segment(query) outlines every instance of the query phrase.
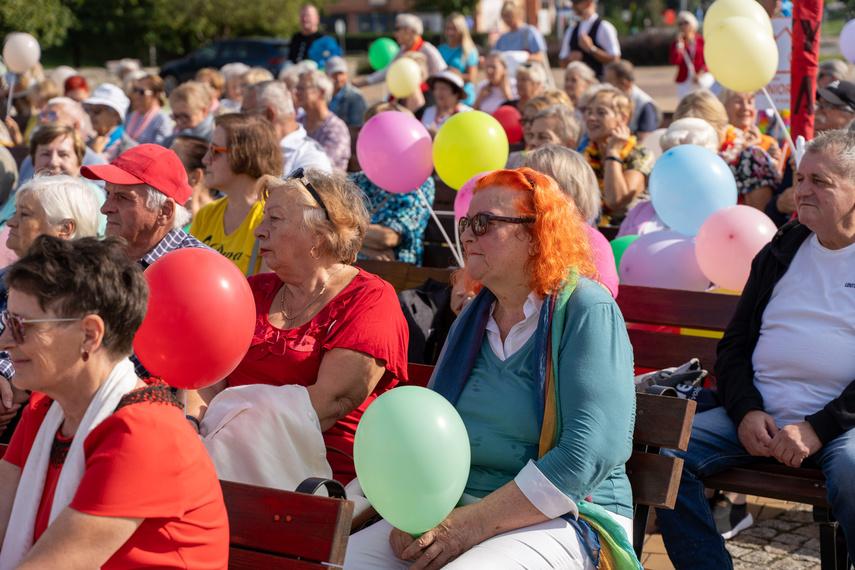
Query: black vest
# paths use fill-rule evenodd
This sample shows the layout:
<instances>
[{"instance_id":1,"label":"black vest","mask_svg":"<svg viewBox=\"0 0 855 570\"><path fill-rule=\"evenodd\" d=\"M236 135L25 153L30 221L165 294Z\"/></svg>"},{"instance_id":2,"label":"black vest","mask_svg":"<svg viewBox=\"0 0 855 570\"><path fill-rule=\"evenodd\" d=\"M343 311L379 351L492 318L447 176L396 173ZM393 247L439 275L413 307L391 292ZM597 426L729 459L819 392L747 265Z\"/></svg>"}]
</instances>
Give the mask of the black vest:
<instances>
[{"instance_id":1,"label":"black vest","mask_svg":"<svg viewBox=\"0 0 855 570\"><path fill-rule=\"evenodd\" d=\"M583 57L582 61L592 69L602 82L604 73L604 65L598 61L588 52L583 52ZM580 23L575 26L572 32L569 43L569 47L571 51L581 51L578 42L578 38ZM602 21L598 16L590 29L589 34L595 46L601 49L603 48L597 44L596 38L598 30Z\"/></svg>"}]
</instances>

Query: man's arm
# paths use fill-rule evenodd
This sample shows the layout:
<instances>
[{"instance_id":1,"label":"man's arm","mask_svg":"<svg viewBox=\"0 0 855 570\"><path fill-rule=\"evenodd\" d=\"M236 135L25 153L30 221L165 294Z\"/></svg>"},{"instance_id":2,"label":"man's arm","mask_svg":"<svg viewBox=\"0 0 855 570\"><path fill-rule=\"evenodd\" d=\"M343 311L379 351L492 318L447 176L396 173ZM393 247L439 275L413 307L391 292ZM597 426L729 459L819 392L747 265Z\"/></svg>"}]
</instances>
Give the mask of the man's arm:
<instances>
[{"instance_id":1,"label":"man's arm","mask_svg":"<svg viewBox=\"0 0 855 570\"><path fill-rule=\"evenodd\" d=\"M823 445L828 443L843 433L855 427L855 380L844 389L841 395L830 402L821 410L805 418L813 429Z\"/></svg>"}]
</instances>

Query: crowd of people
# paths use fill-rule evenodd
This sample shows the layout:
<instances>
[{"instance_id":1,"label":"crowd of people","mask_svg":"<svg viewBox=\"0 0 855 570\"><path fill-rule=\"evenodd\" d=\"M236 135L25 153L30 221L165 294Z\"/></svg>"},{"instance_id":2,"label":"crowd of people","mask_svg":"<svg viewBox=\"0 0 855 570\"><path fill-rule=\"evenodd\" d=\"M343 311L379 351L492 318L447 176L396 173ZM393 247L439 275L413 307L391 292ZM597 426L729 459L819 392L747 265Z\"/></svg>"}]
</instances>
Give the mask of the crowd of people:
<instances>
[{"instance_id":1,"label":"crowd of people","mask_svg":"<svg viewBox=\"0 0 855 570\"><path fill-rule=\"evenodd\" d=\"M381 520L349 538L345 568L596 568L600 558L632 560L632 494L624 465L631 452L635 404L632 350L618 306L619 280L613 250L598 226L616 226L618 237L668 229L649 202L648 181L658 154L679 144L701 145L718 154L732 171L741 204L764 211L781 230L757 257L732 322L720 344L716 373L722 406L696 415L676 508L658 512L663 538L675 568L732 568L724 541L750 524L744 496L713 494L700 483L705 475L753 461L817 465L826 475L831 508L855 553L855 515L850 487L855 459L855 385L852 284L846 270L855 250L855 89L847 65L835 60L819 65L815 134L800 162L772 133L758 128L757 93L731 91L717 84L703 62L703 39L695 15L681 11L670 52L678 103L662 136L662 105L638 86L633 64L622 56L615 27L599 16L597 0L572 0L575 22L560 39L558 74L550 68L546 40L515 0L500 7L505 31L490 48L475 45L463 15L446 18L442 44L425 41L423 21L412 13L397 14L393 36L400 50L388 66L352 80L352 61L316 47L325 39L315 6L303 5L289 60L280 75L239 63L204 69L167 93L162 78L125 59L116 68L116 81L93 86L70 67L21 73L0 132L0 431L9 448L0 463L0 569L58 567L226 568L229 528L217 478L288 489L308 475L354 480L354 439L361 416L378 396L408 381L407 362L428 353L412 339L413 309L387 282L355 265L358 259L423 263L425 234L440 179L432 176L410 192L389 192L360 170L354 150L360 127L380 113L404 113L420 121L433 137L453 115L476 111L517 115L523 139L512 145L506 166L475 181L470 205L455 224L466 261L440 293L450 315L428 361L437 365L429 387L454 404L469 432L473 461L460 503L437 527L415 537ZM145 315L148 291L143 274L156 260L184 247L213 250L234 263L247 279L257 310L251 344L235 370L214 385L176 393L148 371L134 352L133 338ZM383 81L390 66L402 58L414 61L423 84L399 100L370 101L361 88Z\"/></svg>"}]
</instances>

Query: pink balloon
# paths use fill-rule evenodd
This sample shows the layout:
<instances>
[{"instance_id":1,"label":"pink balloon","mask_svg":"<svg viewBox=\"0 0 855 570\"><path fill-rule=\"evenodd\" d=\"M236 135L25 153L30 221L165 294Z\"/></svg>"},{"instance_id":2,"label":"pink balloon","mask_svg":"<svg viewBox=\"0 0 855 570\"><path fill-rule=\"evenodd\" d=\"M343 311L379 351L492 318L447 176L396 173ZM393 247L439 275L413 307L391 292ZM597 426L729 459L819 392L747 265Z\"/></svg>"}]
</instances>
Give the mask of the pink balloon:
<instances>
[{"instance_id":1,"label":"pink balloon","mask_svg":"<svg viewBox=\"0 0 855 570\"><path fill-rule=\"evenodd\" d=\"M777 228L770 218L758 209L743 205L736 205L719 210L710 215L702 224L696 239L696 253L698 264L705 275L717 285L723 288L738 291L743 290L748 278L752 260L777 232Z\"/></svg>"},{"instance_id":2,"label":"pink balloon","mask_svg":"<svg viewBox=\"0 0 855 570\"><path fill-rule=\"evenodd\" d=\"M455 196L454 207L455 222L467 214L468 208L473 196L473 190L476 183L481 177L491 172L489 170L475 175L468 180L460 189Z\"/></svg>"},{"instance_id":3,"label":"pink balloon","mask_svg":"<svg viewBox=\"0 0 855 570\"><path fill-rule=\"evenodd\" d=\"M405 193L418 189L433 173L432 142L430 135L424 126L414 117L398 112L383 112L370 119L362 128L357 139L357 155L361 168L369 179L380 188L393 193Z\"/></svg>"},{"instance_id":4,"label":"pink balloon","mask_svg":"<svg viewBox=\"0 0 855 570\"><path fill-rule=\"evenodd\" d=\"M698 265L695 254L695 247L692 238L671 230L665 230L642 235L626 248L620 262L619 273L621 285L629 285L697 291L705 291L709 286L709 281Z\"/></svg>"}]
</instances>

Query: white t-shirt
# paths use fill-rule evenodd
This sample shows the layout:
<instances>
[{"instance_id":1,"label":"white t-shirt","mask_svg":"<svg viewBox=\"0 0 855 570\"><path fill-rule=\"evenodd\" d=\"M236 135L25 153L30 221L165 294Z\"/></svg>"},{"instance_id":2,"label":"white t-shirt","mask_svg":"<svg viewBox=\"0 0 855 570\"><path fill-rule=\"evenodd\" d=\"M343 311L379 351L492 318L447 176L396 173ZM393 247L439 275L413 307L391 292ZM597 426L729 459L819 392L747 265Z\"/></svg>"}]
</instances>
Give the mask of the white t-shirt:
<instances>
[{"instance_id":1,"label":"white t-shirt","mask_svg":"<svg viewBox=\"0 0 855 570\"><path fill-rule=\"evenodd\" d=\"M489 95L482 100L478 109L486 113L491 114L494 112L507 100L502 90L498 87L492 86ZM516 87L516 78L509 77L512 96L510 100L518 99L518 95ZM486 79L478 83L475 90L476 96L489 83Z\"/></svg>"},{"instance_id":2,"label":"white t-shirt","mask_svg":"<svg viewBox=\"0 0 855 570\"><path fill-rule=\"evenodd\" d=\"M763 397L765 411L774 418L779 428L797 422L818 411L835 398L855 379L855 244L839 250L830 250L820 245L814 234L802 244L787 271L774 287L770 300L763 314L759 340L753 353L752 362L755 372L755 384Z\"/></svg>"},{"instance_id":3,"label":"white t-shirt","mask_svg":"<svg viewBox=\"0 0 855 570\"><path fill-rule=\"evenodd\" d=\"M280 141L280 145L285 161L283 173L286 177L295 170L301 167L306 168L315 167L327 172L332 172L332 166L329 158L319 143L308 136L304 127L298 124L298 129L284 137Z\"/></svg>"},{"instance_id":4,"label":"white t-shirt","mask_svg":"<svg viewBox=\"0 0 855 570\"><path fill-rule=\"evenodd\" d=\"M596 37L592 38L597 46L608 54L616 56L621 56L621 51L617 33L615 27L609 22L603 19L598 29ZM559 59L563 59L569 56L570 50L570 39L576 26L570 26L566 31L563 38L559 55ZM592 27L598 16L595 14L587 19L578 23L581 32L588 34Z\"/></svg>"}]
</instances>

